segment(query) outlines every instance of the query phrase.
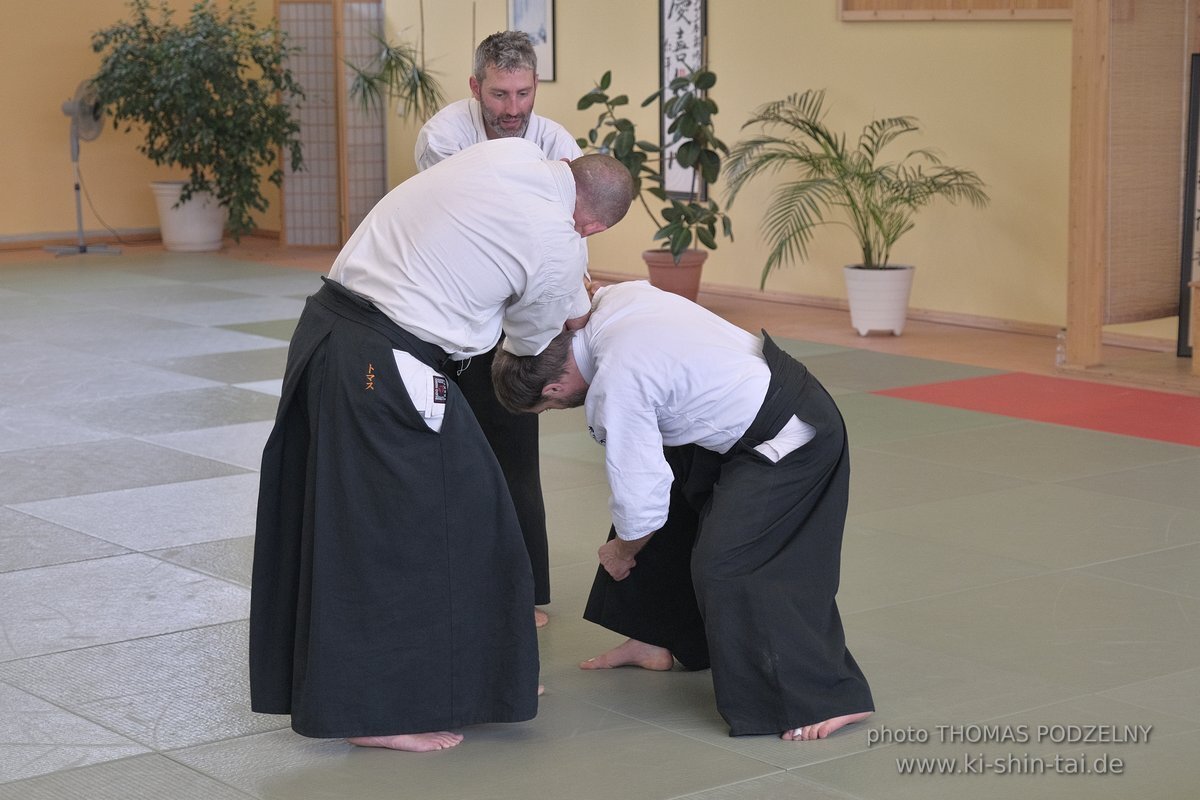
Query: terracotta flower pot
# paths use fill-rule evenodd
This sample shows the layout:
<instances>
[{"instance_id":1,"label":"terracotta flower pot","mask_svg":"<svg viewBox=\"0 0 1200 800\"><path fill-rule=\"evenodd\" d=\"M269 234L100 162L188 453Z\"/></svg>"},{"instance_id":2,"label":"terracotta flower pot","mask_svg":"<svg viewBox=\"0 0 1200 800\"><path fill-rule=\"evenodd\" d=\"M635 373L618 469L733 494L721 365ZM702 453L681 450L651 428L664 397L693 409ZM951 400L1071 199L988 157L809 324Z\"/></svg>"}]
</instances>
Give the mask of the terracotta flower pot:
<instances>
[{"instance_id":1,"label":"terracotta flower pot","mask_svg":"<svg viewBox=\"0 0 1200 800\"><path fill-rule=\"evenodd\" d=\"M683 252L677 264L669 250L644 250L642 256L647 266L650 284L660 289L677 294L695 302L698 296L702 267L708 256L708 251L701 249L690 249Z\"/></svg>"}]
</instances>

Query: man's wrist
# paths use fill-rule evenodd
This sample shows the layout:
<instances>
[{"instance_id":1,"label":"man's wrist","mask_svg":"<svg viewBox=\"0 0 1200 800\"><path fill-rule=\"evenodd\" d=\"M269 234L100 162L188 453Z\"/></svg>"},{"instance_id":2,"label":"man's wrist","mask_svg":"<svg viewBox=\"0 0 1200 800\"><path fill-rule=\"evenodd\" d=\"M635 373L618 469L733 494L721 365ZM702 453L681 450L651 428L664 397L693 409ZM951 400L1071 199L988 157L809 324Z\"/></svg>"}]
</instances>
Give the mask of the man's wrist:
<instances>
[{"instance_id":1,"label":"man's wrist","mask_svg":"<svg viewBox=\"0 0 1200 800\"><path fill-rule=\"evenodd\" d=\"M616 538L618 554L625 558L633 558L645 545L650 536L649 535L636 539L625 539L618 537Z\"/></svg>"}]
</instances>

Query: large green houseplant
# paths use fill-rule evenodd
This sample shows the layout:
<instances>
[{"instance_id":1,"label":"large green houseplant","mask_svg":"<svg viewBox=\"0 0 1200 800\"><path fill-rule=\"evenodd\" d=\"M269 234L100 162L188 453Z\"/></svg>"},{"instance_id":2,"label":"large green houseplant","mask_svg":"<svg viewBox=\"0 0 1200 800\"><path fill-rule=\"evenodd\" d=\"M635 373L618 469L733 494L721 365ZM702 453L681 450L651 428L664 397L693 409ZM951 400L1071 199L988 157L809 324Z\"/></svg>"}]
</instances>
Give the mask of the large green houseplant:
<instances>
[{"instance_id":1,"label":"large green houseplant","mask_svg":"<svg viewBox=\"0 0 1200 800\"><path fill-rule=\"evenodd\" d=\"M653 238L661 247L643 253L651 272L651 281L695 299L698 289L700 268L708 252L701 248L716 249L718 233L732 239L732 221L713 198L704 196L703 188L719 179L723 157L730 149L716 136L713 118L719 108L706 93L716 84L716 75L704 66L693 72L677 77L641 102L642 108L662 99L662 113L670 122L666 133L669 145L678 145L674 156L680 166L693 169L691 187L686 193L669 195L663 185L663 154L660 146L638 137L635 122L619 115L621 107L630 103L627 94L611 95L611 71L605 72L598 83L577 102L579 110L603 106L596 123L578 143L582 150L610 154L626 166L637 183L639 201L656 228ZM675 287L676 275L686 269L690 272L682 287ZM646 194L664 203L656 212Z\"/></svg>"},{"instance_id":2,"label":"large green houseplant","mask_svg":"<svg viewBox=\"0 0 1200 800\"><path fill-rule=\"evenodd\" d=\"M180 168L188 173L178 203L187 207L194 195L209 192L227 213L229 233L236 238L254 228L251 212L266 210L268 202L262 191L264 178L277 186L282 183L281 149L286 149L292 171L303 165L298 123L291 108L304 94L285 61L293 50L275 25L261 27L255 22L252 0L232 0L224 12L211 0L196 1L186 22L176 22L165 0L152 7L150 0L129 0L130 18L93 34L92 49L101 55L100 67L93 79L99 102L113 118L114 127L141 130L145 141L137 148L156 164Z\"/></svg>"},{"instance_id":3,"label":"large green houseplant","mask_svg":"<svg viewBox=\"0 0 1200 800\"><path fill-rule=\"evenodd\" d=\"M898 240L915 226L915 213L939 197L953 203L965 200L978 207L989 202L980 177L973 171L945 165L934 151L926 148L911 150L898 160L884 161L881 152L898 138L919 131L917 120L910 116L880 118L867 123L853 144L825 123L824 91L810 90L761 106L742 128L758 126L762 131L735 144L727 164L727 200L731 207L740 190L763 174L786 173L787 180L772 190L762 227L770 250L759 280L761 289L774 269L807 256L808 246L818 226L839 225L852 230L862 255L859 263L845 267L848 282L871 274L911 286L911 268L890 265L891 250ZM898 321L893 313L887 327L900 334L907 305L907 287ZM855 321L854 325L862 334L871 329ZM851 313L856 312L852 294Z\"/></svg>"}]
</instances>

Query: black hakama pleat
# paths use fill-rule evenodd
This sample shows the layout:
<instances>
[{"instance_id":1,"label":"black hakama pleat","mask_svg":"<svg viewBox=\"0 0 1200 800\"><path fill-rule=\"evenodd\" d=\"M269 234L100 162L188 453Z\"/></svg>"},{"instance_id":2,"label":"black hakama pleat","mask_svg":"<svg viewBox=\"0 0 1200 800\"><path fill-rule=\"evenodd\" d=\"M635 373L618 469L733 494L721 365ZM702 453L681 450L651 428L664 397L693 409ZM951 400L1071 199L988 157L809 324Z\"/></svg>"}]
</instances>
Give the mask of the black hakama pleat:
<instances>
[{"instance_id":1,"label":"black hakama pleat","mask_svg":"<svg viewBox=\"0 0 1200 800\"><path fill-rule=\"evenodd\" d=\"M448 365L449 376L457 382L473 411L499 462L515 507L533 574L535 605L551 603L547 525L540 475L538 415L533 413L514 414L503 407L497 399L491 377L491 367L496 347L486 353L464 362Z\"/></svg>"}]
</instances>

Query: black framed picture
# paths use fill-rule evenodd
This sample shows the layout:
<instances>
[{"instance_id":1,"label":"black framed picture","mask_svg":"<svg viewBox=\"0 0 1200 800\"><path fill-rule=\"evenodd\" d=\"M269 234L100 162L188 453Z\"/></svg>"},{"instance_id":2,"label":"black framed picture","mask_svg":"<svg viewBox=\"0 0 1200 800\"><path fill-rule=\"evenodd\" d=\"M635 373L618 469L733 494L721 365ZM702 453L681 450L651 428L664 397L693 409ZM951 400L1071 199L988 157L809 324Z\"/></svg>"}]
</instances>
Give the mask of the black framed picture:
<instances>
[{"instance_id":1,"label":"black framed picture","mask_svg":"<svg viewBox=\"0 0 1200 800\"><path fill-rule=\"evenodd\" d=\"M665 101L667 88L674 78L689 74L706 64L706 0L660 0L660 79ZM679 166L674 157L678 144L670 145L667 130L671 122L661 110L662 104L660 100L660 144L662 148L662 171L663 187L669 196L684 198L692 196L693 180L698 188L697 199L706 199L706 186L693 169Z\"/></svg>"},{"instance_id":2,"label":"black framed picture","mask_svg":"<svg viewBox=\"0 0 1200 800\"><path fill-rule=\"evenodd\" d=\"M537 77L540 82L553 82L555 78L555 13L554 0L508 0L508 29L524 31L529 34L533 41L535 54L537 58Z\"/></svg>"},{"instance_id":3,"label":"black framed picture","mask_svg":"<svg viewBox=\"0 0 1200 800\"><path fill-rule=\"evenodd\" d=\"M1193 54L1191 58L1184 190L1180 282L1179 317L1177 352L1178 357L1191 357L1193 349L1189 342L1189 326L1191 307L1191 291L1189 285L1199 271L1196 266L1200 263L1200 237L1196 236L1200 228L1200 215L1197 208L1197 193L1199 177L1197 167L1198 151L1200 147L1200 55Z\"/></svg>"}]
</instances>

